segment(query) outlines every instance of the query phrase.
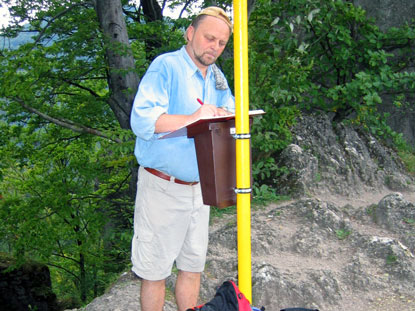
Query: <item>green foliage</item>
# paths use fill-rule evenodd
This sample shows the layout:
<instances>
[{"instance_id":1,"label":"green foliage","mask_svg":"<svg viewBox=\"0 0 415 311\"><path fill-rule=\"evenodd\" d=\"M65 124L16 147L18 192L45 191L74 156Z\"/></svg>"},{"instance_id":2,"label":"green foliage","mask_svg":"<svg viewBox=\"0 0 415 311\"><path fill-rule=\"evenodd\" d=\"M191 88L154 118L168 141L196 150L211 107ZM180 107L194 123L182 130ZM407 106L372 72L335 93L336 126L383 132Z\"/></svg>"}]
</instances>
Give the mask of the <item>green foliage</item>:
<instances>
[{"instance_id":1,"label":"green foliage","mask_svg":"<svg viewBox=\"0 0 415 311\"><path fill-rule=\"evenodd\" d=\"M415 156L414 152L408 149L404 149L402 148L398 153L404 164L406 168L406 169L410 174L415 175Z\"/></svg>"},{"instance_id":2,"label":"green foliage","mask_svg":"<svg viewBox=\"0 0 415 311\"><path fill-rule=\"evenodd\" d=\"M131 131L122 130L109 103L110 90L108 85L106 61L104 55L106 41L102 38L93 6L70 3L67 12L61 4L51 2L45 11L36 9L33 17L21 16L32 20L24 29L30 31L34 39L14 49L2 49L0 63L0 134L1 140L0 161L0 214L3 220L0 229L0 250L10 253L17 259L16 265L22 264L29 258L48 264L51 270L53 289L60 299L87 302L103 292L107 285L129 262L133 201L130 195L130 177L135 165L133 153L134 140ZM120 54L125 50L114 46Z\"/></svg>"},{"instance_id":3,"label":"green foliage","mask_svg":"<svg viewBox=\"0 0 415 311\"><path fill-rule=\"evenodd\" d=\"M151 61L160 54L179 49L179 48L185 44L184 36L183 36L185 28L189 23L189 19L184 19L172 20L168 18L166 20L143 23L133 23L129 25L129 35L132 42L132 48L136 61L136 66L140 75L143 75Z\"/></svg>"},{"instance_id":4,"label":"green foliage","mask_svg":"<svg viewBox=\"0 0 415 311\"><path fill-rule=\"evenodd\" d=\"M275 184L270 176L276 176L281 169L274 163L280 151L291 142L291 129L299 113L309 110L331 112L337 122L348 122L367 130L377 136L389 139L400 146L405 144L401 134L394 133L386 123L387 115L380 115L378 108L382 105L384 96L395 97L395 106L404 107L409 105L407 95L415 91L415 73L405 70L414 63L412 54L415 35L415 27L408 25L391 29L385 33L381 32L374 22L366 17L365 11L349 2L340 0L294 0L280 1L258 0L249 21L250 41L250 99L252 108L263 108L267 114L253 126L253 172L255 180L272 188ZM392 57L398 53L400 57Z\"/></svg>"},{"instance_id":5,"label":"green foliage","mask_svg":"<svg viewBox=\"0 0 415 311\"><path fill-rule=\"evenodd\" d=\"M210 212L210 216L211 216L210 220L211 222L214 221L215 218L221 218L225 215L231 214L235 214L236 212L236 207L235 205L224 208L220 208L213 206L211 207Z\"/></svg>"},{"instance_id":6,"label":"green foliage","mask_svg":"<svg viewBox=\"0 0 415 311\"><path fill-rule=\"evenodd\" d=\"M91 136L76 137L69 131L49 125L33 132L27 128L2 128L3 135L7 131L9 142L0 150L4 165L1 169L3 178L0 187L3 198L0 202L0 215L3 220L0 232L2 243L1 247L10 251L17 260L17 265L25 262L26 258L33 258L50 266L55 291L61 297L79 292L83 300L103 292L105 285L126 263L129 257L127 253L131 237L122 229L132 224L122 224L121 219L132 219L132 203L119 195L128 188L128 167L131 160L131 147L125 154L98 138ZM107 230L106 227L115 225L115 219L119 220L115 230Z\"/></svg>"},{"instance_id":7,"label":"green foliage","mask_svg":"<svg viewBox=\"0 0 415 311\"><path fill-rule=\"evenodd\" d=\"M252 201L254 205L259 206L264 206L270 202L274 202L288 200L288 196L284 196L278 195L275 189L265 184L259 185L259 183L256 183L253 188L253 199Z\"/></svg>"},{"instance_id":8,"label":"green foliage","mask_svg":"<svg viewBox=\"0 0 415 311\"><path fill-rule=\"evenodd\" d=\"M351 233L352 232L346 229L339 229L335 231L336 233L336 235L339 240L343 240L347 238Z\"/></svg>"},{"instance_id":9,"label":"green foliage","mask_svg":"<svg viewBox=\"0 0 415 311\"><path fill-rule=\"evenodd\" d=\"M398 258L397 256L393 254L389 254L386 259L386 264L389 265L394 265L398 263Z\"/></svg>"},{"instance_id":10,"label":"green foliage","mask_svg":"<svg viewBox=\"0 0 415 311\"><path fill-rule=\"evenodd\" d=\"M411 225L415 225L415 219L411 218L405 218L403 219L404 223Z\"/></svg>"}]
</instances>

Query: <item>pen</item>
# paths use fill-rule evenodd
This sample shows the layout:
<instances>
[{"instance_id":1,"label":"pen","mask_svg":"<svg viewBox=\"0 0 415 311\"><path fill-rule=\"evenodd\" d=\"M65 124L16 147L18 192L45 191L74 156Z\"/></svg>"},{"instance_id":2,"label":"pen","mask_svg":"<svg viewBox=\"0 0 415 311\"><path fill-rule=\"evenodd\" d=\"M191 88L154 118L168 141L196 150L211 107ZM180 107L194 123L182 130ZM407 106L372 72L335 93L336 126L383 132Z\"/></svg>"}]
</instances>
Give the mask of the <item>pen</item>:
<instances>
[{"instance_id":1,"label":"pen","mask_svg":"<svg viewBox=\"0 0 415 311\"><path fill-rule=\"evenodd\" d=\"M197 101L201 104L199 105L204 105L203 101L201 99L197 98Z\"/></svg>"}]
</instances>

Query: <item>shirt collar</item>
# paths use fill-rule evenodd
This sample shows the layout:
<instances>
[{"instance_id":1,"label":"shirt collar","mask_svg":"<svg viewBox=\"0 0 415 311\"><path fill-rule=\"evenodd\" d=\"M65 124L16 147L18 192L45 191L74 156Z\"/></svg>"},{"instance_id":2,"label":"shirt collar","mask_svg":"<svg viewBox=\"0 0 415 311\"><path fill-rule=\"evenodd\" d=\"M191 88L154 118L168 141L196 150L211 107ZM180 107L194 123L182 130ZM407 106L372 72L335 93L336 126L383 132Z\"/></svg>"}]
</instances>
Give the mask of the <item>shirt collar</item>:
<instances>
[{"instance_id":1,"label":"shirt collar","mask_svg":"<svg viewBox=\"0 0 415 311\"><path fill-rule=\"evenodd\" d=\"M201 75L201 73L199 69L193 61L189 55L185 47L186 46L183 46L180 51L184 59L189 67L188 68L190 75L193 75L197 73L198 71ZM207 79L211 76L212 66L213 65L209 65L207 71L206 79Z\"/></svg>"}]
</instances>

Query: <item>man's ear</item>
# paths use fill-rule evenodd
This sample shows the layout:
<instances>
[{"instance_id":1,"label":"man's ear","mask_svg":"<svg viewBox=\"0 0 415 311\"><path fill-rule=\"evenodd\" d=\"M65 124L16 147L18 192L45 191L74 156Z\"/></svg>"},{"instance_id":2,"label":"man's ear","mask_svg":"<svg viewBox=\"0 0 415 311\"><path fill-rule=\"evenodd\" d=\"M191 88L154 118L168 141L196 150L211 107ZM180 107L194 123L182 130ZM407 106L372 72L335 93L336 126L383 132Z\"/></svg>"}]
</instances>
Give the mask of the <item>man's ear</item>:
<instances>
[{"instance_id":1,"label":"man's ear","mask_svg":"<svg viewBox=\"0 0 415 311\"><path fill-rule=\"evenodd\" d=\"M187 42L191 41L193 37L195 30L194 26L190 25L187 29L186 31L185 38ZM189 39L190 37L190 41Z\"/></svg>"}]
</instances>

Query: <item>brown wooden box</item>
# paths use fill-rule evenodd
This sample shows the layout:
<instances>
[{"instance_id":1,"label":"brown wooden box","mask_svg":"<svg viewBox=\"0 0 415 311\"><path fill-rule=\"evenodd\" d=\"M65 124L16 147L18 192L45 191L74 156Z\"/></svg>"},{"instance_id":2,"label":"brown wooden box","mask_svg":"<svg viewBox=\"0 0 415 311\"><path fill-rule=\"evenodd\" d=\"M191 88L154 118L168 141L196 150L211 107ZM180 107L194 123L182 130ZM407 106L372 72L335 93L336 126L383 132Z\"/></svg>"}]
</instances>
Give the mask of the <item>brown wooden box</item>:
<instances>
[{"instance_id":1,"label":"brown wooden box","mask_svg":"<svg viewBox=\"0 0 415 311\"><path fill-rule=\"evenodd\" d=\"M235 127L235 119L225 121L200 123L187 128L187 135L189 138L193 137L195 141L199 172L200 179L204 204L223 208L236 204L236 195L235 191L236 183L236 173L235 140L230 131Z\"/></svg>"},{"instance_id":2,"label":"brown wooden box","mask_svg":"<svg viewBox=\"0 0 415 311\"><path fill-rule=\"evenodd\" d=\"M199 119L159 138L166 139L186 135L190 138L194 138L203 198L204 204L215 206L222 208L236 204L236 195L235 191L236 183L236 155L235 140L231 133L231 129L235 128L235 115L229 115L210 118L205 118ZM259 116L266 113L262 110L249 111L249 121L252 126L253 116ZM252 180L252 169L251 171L251 182Z\"/></svg>"}]
</instances>

